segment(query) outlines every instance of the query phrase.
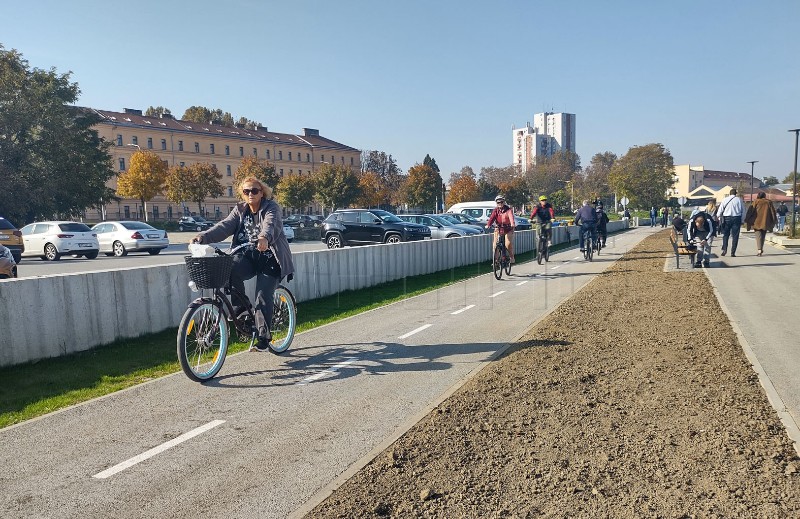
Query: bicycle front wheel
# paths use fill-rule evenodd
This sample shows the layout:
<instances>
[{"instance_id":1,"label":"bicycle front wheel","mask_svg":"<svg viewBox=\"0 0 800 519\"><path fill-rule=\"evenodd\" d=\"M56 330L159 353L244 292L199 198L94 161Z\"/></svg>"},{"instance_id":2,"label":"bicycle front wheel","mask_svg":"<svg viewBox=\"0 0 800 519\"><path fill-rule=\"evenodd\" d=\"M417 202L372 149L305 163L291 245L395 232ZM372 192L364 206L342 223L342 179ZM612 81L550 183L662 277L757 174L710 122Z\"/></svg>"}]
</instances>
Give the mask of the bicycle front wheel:
<instances>
[{"instance_id":1,"label":"bicycle front wheel","mask_svg":"<svg viewBox=\"0 0 800 519\"><path fill-rule=\"evenodd\" d=\"M493 259L493 272L496 279L499 280L502 278L502 254L500 249L496 248L494 252Z\"/></svg>"},{"instance_id":2,"label":"bicycle front wheel","mask_svg":"<svg viewBox=\"0 0 800 519\"><path fill-rule=\"evenodd\" d=\"M272 321L270 330L272 334L272 340L270 344L270 349L275 353L281 353L287 350L291 344L295 333L297 319L296 314L296 307L293 295L287 288L280 286L275 290L274 297L274 304Z\"/></svg>"},{"instance_id":3,"label":"bicycle front wheel","mask_svg":"<svg viewBox=\"0 0 800 519\"><path fill-rule=\"evenodd\" d=\"M503 258L504 269L507 276L511 276L511 266L512 266L510 258L507 254Z\"/></svg>"},{"instance_id":4,"label":"bicycle front wheel","mask_svg":"<svg viewBox=\"0 0 800 519\"><path fill-rule=\"evenodd\" d=\"M540 266L542 264L545 256L545 245L542 239L541 241L540 239L539 244L537 250L537 262Z\"/></svg>"},{"instance_id":5,"label":"bicycle front wheel","mask_svg":"<svg viewBox=\"0 0 800 519\"><path fill-rule=\"evenodd\" d=\"M179 327L177 339L177 355L182 369L186 376L195 381L201 382L213 378L219 371L224 363L227 352L229 337L229 330L227 320L216 303L208 301L191 304L184 314Z\"/></svg>"}]
</instances>

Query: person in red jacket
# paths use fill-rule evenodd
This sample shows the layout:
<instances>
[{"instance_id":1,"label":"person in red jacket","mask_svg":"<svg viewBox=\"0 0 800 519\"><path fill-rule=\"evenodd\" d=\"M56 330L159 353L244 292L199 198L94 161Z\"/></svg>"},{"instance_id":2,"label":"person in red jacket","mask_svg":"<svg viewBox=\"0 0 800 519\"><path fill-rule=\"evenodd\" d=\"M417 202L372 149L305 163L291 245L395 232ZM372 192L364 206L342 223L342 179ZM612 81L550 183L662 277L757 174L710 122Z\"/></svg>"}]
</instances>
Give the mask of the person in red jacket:
<instances>
[{"instance_id":1,"label":"person in red jacket","mask_svg":"<svg viewBox=\"0 0 800 519\"><path fill-rule=\"evenodd\" d=\"M537 222L540 227L540 231L550 243L551 237L552 220L555 218L553 206L548 202L546 195L539 196L539 204L534 207L530 218L531 222Z\"/></svg>"},{"instance_id":2,"label":"person in red jacket","mask_svg":"<svg viewBox=\"0 0 800 519\"><path fill-rule=\"evenodd\" d=\"M493 210L487 222L486 227L489 228L495 223L498 225L494 232L494 237L492 247L492 252L496 246L498 236L504 235L505 242L509 255L511 263L515 263L513 248L513 232L515 228L515 219L511 207L505 204L505 200L503 195L498 195L494 198L497 205Z\"/></svg>"}]
</instances>

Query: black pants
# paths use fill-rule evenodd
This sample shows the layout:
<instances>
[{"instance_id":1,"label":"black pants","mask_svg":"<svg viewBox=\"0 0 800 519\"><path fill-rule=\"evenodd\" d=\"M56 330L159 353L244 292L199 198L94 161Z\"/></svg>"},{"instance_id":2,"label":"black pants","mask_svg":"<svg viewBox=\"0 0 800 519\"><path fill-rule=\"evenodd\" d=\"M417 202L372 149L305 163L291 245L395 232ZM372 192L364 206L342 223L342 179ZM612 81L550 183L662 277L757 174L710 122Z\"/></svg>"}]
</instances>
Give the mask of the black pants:
<instances>
[{"instance_id":1,"label":"black pants","mask_svg":"<svg viewBox=\"0 0 800 519\"><path fill-rule=\"evenodd\" d=\"M231 276L231 283L241 294L245 294L244 281L256 276L256 297L254 306L255 322L259 337L271 338L269 327L272 319L274 304L274 293L279 281L276 277L265 274L259 274L253 262L248 256L238 255L234 257ZM246 301L240 299L234 295L232 303L237 311L247 305Z\"/></svg>"},{"instance_id":2,"label":"black pants","mask_svg":"<svg viewBox=\"0 0 800 519\"><path fill-rule=\"evenodd\" d=\"M740 217L730 217L726 216L722 225L722 232L723 236L722 241L722 250L727 252L729 238L731 238L731 246L730 250L732 254L735 254L737 247L742 222Z\"/></svg>"}]
</instances>

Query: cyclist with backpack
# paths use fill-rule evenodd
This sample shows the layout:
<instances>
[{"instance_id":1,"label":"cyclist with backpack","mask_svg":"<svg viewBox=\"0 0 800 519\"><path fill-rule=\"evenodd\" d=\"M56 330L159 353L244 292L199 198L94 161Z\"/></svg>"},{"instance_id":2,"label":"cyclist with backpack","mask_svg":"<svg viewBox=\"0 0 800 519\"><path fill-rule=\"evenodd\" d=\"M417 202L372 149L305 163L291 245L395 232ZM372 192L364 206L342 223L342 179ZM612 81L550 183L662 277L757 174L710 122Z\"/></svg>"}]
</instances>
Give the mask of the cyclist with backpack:
<instances>
[{"instance_id":1,"label":"cyclist with backpack","mask_svg":"<svg viewBox=\"0 0 800 519\"><path fill-rule=\"evenodd\" d=\"M535 220L539 225L540 231L544 237L545 235L549 244L551 239L552 220L555 218L554 209L544 194L539 197L539 203L533 209L530 218L531 222Z\"/></svg>"},{"instance_id":2,"label":"cyclist with backpack","mask_svg":"<svg viewBox=\"0 0 800 519\"><path fill-rule=\"evenodd\" d=\"M603 203L600 201L598 201L595 212L596 212L597 222L597 228L600 242L602 248L606 248L607 228L607 224L609 221L609 216L605 213Z\"/></svg>"}]
</instances>

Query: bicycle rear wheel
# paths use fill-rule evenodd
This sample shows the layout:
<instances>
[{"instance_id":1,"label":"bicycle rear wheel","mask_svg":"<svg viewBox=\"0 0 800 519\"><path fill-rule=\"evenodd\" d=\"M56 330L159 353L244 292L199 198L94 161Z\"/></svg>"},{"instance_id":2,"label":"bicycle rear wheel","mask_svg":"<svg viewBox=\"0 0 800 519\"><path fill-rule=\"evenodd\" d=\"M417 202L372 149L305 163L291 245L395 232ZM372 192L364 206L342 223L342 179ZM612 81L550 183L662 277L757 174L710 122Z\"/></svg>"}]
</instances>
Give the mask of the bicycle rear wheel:
<instances>
[{"instance_id":1,"label":"bicycle rear wheel","mask_svg":"<svg viewBox=\"0 0 800 519\"><path fill-rule=\"evenodd\" d=\"M540 238L539 243L537 249L537 262L540 266L542 264L545 257L545 253L546 243L541 239Z\"/></svg>"},{"instance_id":2,"label":"bicycle rear wheel","mask_svg":"<svg viewBox=\"0 0 800 519\"><path fill-rule=\"evenodd\" d=\"M589 238L591 246L587 247L587 255L588 255L587 259L590 261L594 260L593 259L594 249L594 243L591 238Z\"/></svg>"},{"instance_id":3,"label":"bicycle rear wheel","mask_svg":"<svg viewBox=\"0 0 800 519\"><path fill-rule=\"evenodd\" d=\"M500 249L496 248L494 252L493 259L493 272L496 279L499 280L502 278L502 254Z\"/></svg>"},{"instance_id":4,"label":"bicycle rear wheel","mask_svg":"<svg viewBox=\"0 0 800 519\"><path fill-rule=\"evenodd\" d=\"M270 344L270 349L275 353L281 353L287 350L291 344L295 333L296 325L296 307L293 295L287 288L280 286L275 290L274 297L274 304L272 321L270 329L272 336L272 340Z\"/></svg>"},{"instance_id":5,"label":"bicycle rear wheel","mask_svg":"<svg viewBox=\"0 0 800 519\"><path fill-rule=\"evenodd\" d=\"M510 258L508 254L507 253L503 255L503 263L505 272L507 276L511 276L511 266L512 266Z\"/></svg>"},{"instance_id":6,"label":"bicycle rear wheel","mask_svg":"<svg viewBox=\"0 0 800 519\"><path fill-rule=\"evenodd\" d=\"M211 301L190 304L181 321L178 332L177 341L177 355L182 369L186 376L195 381L201 382L213 378L219 371L224 363L227 352L229 337L229 330L227 321L218 304Z\"/></svg>"}]
</instances>

